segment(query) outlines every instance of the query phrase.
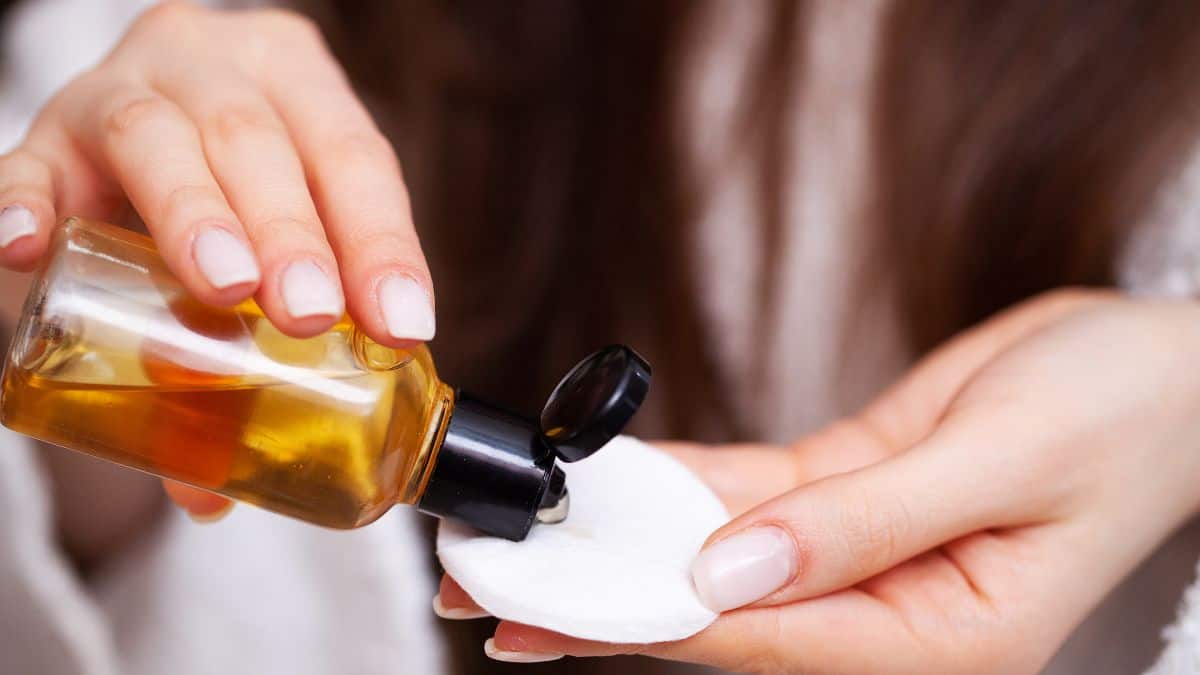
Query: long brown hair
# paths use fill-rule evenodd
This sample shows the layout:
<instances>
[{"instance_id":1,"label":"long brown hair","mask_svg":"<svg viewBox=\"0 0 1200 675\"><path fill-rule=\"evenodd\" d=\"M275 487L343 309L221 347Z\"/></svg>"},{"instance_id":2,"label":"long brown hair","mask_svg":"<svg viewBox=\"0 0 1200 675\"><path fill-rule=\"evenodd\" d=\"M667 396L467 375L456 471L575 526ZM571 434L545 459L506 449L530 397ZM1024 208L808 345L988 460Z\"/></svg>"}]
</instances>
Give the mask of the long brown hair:
<instances>
[{"instance_id":1,"label":"long brown hair","mask_svg":"<svg viewBox=\"0 0 1200 675\"><path fill-rule=\"evenodd\" d=\"M571 358L610 340L630 341L655 363L662 434L711 439L754 435L725 402L695 292L690 227L702 186L689 182L678 145L676 85L687 29L698 3L676 0L559 1L358 3L311 1L311 9L367 99L379 103L380 117L402 154L439 292L439 362L448 377L530 412ZM997 3L910 0L895 3L884 20L876 93L875 253L867 282L891 290L913 356L1015 301L1060 285L1111 285L1114 258L1129 229L1189 148L1195 126L1194 73L1200 72L1200 40L1192 36L1200 5L1189 0L1063 0ZM760 212L768 254L779 249L791 74L802 54L803 2L776 2L749 103L743 106L745 143L763 162ZM776 261L766 256L761 319L769 335Z\"/></svg>"},{"instance_id":2,"label":"long brown hair","mask_svg":"<svg viewBox=\"0 0 1200 675\"><path fill-rule=\"evenodd\" d=\"M1200 4L1186 0L1059 0L1044 2L947 2L911 0L897 3L887 24L879 71L876 131L878 205L880 262L889 261L902 319L913 351L919 353L1005 307L1044 290L1065 285L1112 285L1115 259L1129 232L1196 142L1200 37L1193 29L1200 17Z\"/></svg>"}]
</instances>

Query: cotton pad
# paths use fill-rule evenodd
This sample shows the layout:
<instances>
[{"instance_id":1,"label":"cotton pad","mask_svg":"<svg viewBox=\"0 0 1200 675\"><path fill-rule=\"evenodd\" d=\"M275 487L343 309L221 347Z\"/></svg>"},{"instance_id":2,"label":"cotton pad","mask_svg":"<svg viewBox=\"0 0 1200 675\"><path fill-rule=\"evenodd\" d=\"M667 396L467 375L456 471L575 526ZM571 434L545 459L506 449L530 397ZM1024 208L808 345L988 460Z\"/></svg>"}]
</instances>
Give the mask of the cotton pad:
<instances>
[{"instance_id":1,"label":"cotton pad","mask_svg":"<svg viewBox=\"0 0 1200 675\"><path fill-rule=\"evenodd\" d=\"M436 548L443 567L478 604L494 616L590 640L623 643L645 643L678 640L702 631L717 615L701 604L691 581L690 564L708 536L730 517L714 493L678 460L635 439L619 436L586 460L564 466L570 497L570 514L565 522L553 525L537 524L522 543L483 535L461 524L441 521Z\"/></svg>"}]
</instances>

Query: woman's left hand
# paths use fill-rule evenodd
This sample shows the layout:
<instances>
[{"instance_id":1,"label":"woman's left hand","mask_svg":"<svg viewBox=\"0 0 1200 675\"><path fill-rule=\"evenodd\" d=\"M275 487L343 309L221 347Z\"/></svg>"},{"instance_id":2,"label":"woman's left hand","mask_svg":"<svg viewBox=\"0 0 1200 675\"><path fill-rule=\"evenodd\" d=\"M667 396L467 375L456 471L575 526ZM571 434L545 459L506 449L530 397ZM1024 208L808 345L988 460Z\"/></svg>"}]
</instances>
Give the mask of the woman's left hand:
<instances>
[{"instance_id":1,"label":"woman's left hand","mask_svg":"<svg viewBox=\"0 0 1200 675\"><path fill-rule=\"evenodd\" d=\"M1061 291L1034 299L987 322L939 349L863 412L783 451L674 450L736 508L777 495L745 512L712 535L692 567L697 589L706 604L725 613L707 630L677 643L618 645L588 642L504 621L494 637L495 656L509 661L563 653L582 656L635 653L756 672L879 673L943 672L1034 673L1044 665L1077 624L1131 569L1200 507L1200 306L1188 303L1136 301L1105 293ZM471 600L449 579L443 581L440 604L452 614L469 615ZM786 491L779 489L780 475L793 476Z\"/></svg>"}]
</instances>

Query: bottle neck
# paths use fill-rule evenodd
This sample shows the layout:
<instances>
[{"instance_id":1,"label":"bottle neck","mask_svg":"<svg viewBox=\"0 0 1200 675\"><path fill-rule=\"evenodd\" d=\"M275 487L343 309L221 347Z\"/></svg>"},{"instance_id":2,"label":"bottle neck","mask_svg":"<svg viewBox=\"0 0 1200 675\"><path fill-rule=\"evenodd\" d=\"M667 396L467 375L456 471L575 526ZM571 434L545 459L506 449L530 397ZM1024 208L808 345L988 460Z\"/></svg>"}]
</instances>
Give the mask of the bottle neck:
<instances>
[{"instance_id":1,"label":"bottle neck","mask_svg":"<svg viewBox=\"0 0 1200 675\"><path fill-rule=\"evenodd\" d=\"M397 501L404 504L415 504L421 497L430 479L454 409L456 394L452 388L439 381L437 390L431 398L429 411L425 417L425 428L416 455L405 467L411 467L406 470L405 484Z\"/></svg>"},{"instance_id":2,"label":"bottle neck","mask_svg":"<svg viewBox=\"0 0 1200 675\"><path fill-rule=\"evenodd\" d=\"M455 519L491 535L518 541L524 539L544 507L557 505L566 495L565 477L556 465L556 456L534 421L518 416L457 391L452 411L417 505L420 510L435 516Z\"/></svg>"}]
</instances>

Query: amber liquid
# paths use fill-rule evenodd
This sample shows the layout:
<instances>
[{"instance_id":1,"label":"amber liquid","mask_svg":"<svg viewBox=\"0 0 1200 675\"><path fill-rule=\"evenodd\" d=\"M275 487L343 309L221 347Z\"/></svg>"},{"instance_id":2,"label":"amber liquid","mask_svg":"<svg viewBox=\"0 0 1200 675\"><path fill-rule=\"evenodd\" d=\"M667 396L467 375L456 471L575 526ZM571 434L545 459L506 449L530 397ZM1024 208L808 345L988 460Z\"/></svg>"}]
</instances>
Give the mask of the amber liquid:
<instances>
[{"instance_id":1,"label":"amber liquid","mask_svg":"<svg viewBox=\"0 0 1200 675\"><path fill-rule=\"evenodd\" d=\"M299 341L279 334L251 301L231 310L212 310L178 297L168 307L184 330L207 336L208 349L183 349L178 344L144 337L136 348L110 346L122 341L103 337L121 328L116 321L82 318L67 326L39 322L36 307L29 311L17 340L24 340L6 365L0 423L22 433L325 526L350 529L374 521L396 502L413 503L419 498L452 403L452 391L437 379L429 353L423 346L400 352L371 343L347 320L319 337ZM222 355L232 345L250 355L231 368Z\"/></svg>"}]
</instances>

